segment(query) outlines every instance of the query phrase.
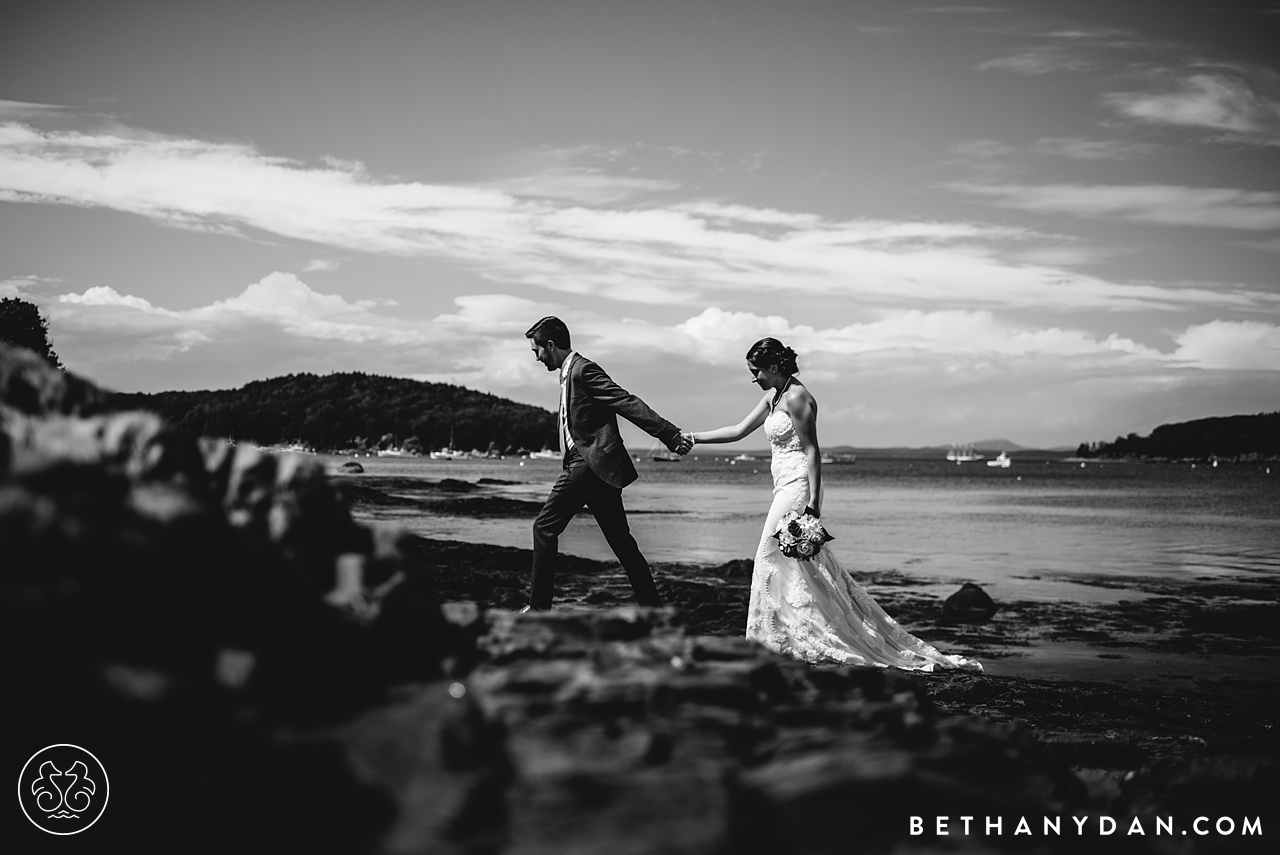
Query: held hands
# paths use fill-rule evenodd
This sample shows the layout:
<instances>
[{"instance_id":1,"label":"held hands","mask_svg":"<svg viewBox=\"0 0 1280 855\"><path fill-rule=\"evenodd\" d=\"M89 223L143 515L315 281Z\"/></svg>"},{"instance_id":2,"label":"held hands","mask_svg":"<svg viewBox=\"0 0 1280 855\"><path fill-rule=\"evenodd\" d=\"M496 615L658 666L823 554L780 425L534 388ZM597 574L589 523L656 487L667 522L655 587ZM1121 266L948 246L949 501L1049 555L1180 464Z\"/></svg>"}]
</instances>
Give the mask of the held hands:
<instances>
[{"instance_id":1,"label":"held hands","mask_svg":"<svg viewBox=\"0 0 1280 855\"><path fill-rule=\"evenodd\" d=\"M693 447L695 443L692 432L686 431L681 431L676 440L674 445L670 446L670 450L682 456L687 454Z\"/></svg>"}]
</instances>

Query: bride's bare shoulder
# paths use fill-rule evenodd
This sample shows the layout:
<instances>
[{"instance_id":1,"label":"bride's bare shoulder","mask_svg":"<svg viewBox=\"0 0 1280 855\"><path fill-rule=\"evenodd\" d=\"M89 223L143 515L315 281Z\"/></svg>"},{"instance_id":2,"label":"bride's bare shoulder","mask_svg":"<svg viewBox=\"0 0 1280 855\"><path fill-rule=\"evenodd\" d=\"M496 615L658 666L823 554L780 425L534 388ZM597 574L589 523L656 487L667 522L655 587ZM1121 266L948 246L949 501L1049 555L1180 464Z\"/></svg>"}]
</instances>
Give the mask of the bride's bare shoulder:
<instances>
[{"instance_id":1,"label":"bride's bare shoulder","mask_svg":"<svg viewBox=\"0 0 1280 855\"><path fill-rule=\"evenodd\" d=\"M784 402L788 410L795 413L805 410L817 411L817 400L805 385L795 381L787 390L784 397Z\"/></svg>"}]
</instances>

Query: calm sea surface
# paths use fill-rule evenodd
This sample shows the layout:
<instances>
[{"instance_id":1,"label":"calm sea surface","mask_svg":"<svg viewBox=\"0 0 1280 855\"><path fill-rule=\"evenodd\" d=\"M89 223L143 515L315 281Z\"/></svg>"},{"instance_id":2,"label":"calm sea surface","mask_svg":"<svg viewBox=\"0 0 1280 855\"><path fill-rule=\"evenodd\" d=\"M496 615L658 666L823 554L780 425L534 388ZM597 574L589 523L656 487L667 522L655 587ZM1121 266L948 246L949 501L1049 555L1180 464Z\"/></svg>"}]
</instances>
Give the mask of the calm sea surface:
<instances>
[{"instance_id":1,"label":"calm sea surface","mask_svg":"<svg viewBox=\"0 0 1280 855\"><path fill-rule=\"evenodd\" d=\"M1272 464L1175 465L1087 464L1016 460L1009 469L948 461L863 458L855 464L824 465L824 523L836 537L836 552L849 570L902 570L950 587L959 581L976 581L996 595L1051 597L1066 595L1075 576L1153 576L1172 580L1253 574L1280 576L1280 466ZM649 560L716 563L753 556L773 490L767 458L730 464L726 458L700 454L675 463L639 461L640 479L623 492L634 534ZM490 488L493 495L542 502L560 470L558 462L533 460L438 461L416 458L359 458L368 475L420 476L424 481L498 479L518 483ZM486 520L412 513L395 517L395 523L425 536L530 548L530 520ZM589 513L577 517L560 541L563 552L612 561L612 554ZM1123 596L1123 592L1094 588L1090 597ZM322 458L333 472L344 458Z\"/></svg>"},{"instance_id":2,"label":"calm sea surface","mask_svg":"<svg viewBox=\"0 0 1280 855\"><path fill-rule=\"evenodd\" d=\"M838 538L832 545L844 566L855 575L895 571L916 593L944 598L966 580L980 584L999 603L1036 602L1077 609L1087 629L1095 609L1118 603L1185 601L1177 609L1276 601L1280 588L1280 465L1100 464L1015 460L1009 469L938 460L859 457L856 464L824 465L824 525ZM768 458L730 464L727 458L701 454L673 463L638 460L640 479L623 491L631 526L643 551L652 562L718 563L754 555L773 492ZM1112 680L1166 686L1162 681L1213 679L1225 674L1271 680L1275 665L1271 655L1175 654L1149 638L1145 643L1131 638L1104 650L1077 642L1034 639L1007 657L986 662L989 673L1056 678ZM484 488L486 494L541 503L560 471L558 462L531 460L436 461L416 458L359 458L367 477L390 476L431 481L497 479L514 483ZM359 511L363 519L396 525L428 537L531 548L531 519L474 519L379 507ZM563 552L609 561L614 557L589 514L581 514L560 540ZM332 473L347 459L321 458ZM889 593L884 578L871 591L880 597ZM1205 599L1206 584L1214 584L1213 602ZM397 492L411 498L415 491L408 485Z\"/></svg>"}]
</instances>

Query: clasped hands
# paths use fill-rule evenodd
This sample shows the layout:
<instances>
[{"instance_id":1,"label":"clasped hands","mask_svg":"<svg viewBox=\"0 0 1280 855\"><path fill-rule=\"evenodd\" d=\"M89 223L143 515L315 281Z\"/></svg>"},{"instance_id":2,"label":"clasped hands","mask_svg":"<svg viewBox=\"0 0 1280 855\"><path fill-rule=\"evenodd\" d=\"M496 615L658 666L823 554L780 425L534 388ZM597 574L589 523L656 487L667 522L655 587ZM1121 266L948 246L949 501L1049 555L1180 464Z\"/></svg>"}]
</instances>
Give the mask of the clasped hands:
<instances>
[{"instance_id":1,"label":"clasped hands","mask_svg":"<svg viewBox=\"0 0 1280 855\"><path fill-rule=\"evenodd\" d=\"M668 446L671 451L682 456L687 454L693 448L695 441L691 431L681 431L678 435L675 444Z\"/></svg>"}]
</instances>

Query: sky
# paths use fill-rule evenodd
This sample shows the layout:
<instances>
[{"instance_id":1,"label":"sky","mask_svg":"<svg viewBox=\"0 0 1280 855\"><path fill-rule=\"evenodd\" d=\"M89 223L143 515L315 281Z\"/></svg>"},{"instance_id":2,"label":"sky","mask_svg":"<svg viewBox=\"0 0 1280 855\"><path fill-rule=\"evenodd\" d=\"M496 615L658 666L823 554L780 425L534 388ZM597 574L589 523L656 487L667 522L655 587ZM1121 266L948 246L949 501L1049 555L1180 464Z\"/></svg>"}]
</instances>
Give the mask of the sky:
<instances>
[{"instance_id":1,"label":"sky","mask_svg":"<svg viewBox=\"0 0 1280 855\"><path fill-rule=\"evenodd\" d=\"M756 339L773 335L799 352L800 376L818 400L822 445L923 446L1002 438L1041 449L1147 433L1161 423L1280 409L1280 12L1280 1L1082 0L963 5L898 2L604 2L320 2L45 2L5 10L0 28L0 295L37 303L67 369L120 391L223 389L283 374L352 371L453 383L554 410L559 387L530 353L524 330L550 313L570 325L574 347L680 427L700 431L738 422L760 400L743 358ZM654 440L624 425L627 443L646 449Z\"/></svg>"}]
</instances>

